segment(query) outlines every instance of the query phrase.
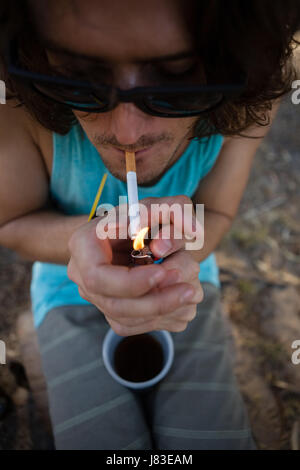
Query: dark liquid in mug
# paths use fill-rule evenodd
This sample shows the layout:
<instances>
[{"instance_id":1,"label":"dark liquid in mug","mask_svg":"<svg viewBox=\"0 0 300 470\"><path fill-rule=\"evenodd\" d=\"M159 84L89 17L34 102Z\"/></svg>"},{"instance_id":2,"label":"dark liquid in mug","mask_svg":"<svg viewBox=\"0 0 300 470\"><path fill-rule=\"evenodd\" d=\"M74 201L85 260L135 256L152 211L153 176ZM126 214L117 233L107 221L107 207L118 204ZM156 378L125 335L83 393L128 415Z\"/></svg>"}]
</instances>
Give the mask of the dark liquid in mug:
<instances>
[{"instance_id":1,"label":"dark liquid in mug","mask_svg":"<svg viewBox=\"0 0 300 470\"><path fill-rule=\"evenodd\" d=\"M115 369L121 378L133 382L141 382L149 380L156 376L163 369L163 350L159 341L149 334L141 334L128 337L126 337L117 345L114 356L114 363Z\"/></svg>"}]
</instances>

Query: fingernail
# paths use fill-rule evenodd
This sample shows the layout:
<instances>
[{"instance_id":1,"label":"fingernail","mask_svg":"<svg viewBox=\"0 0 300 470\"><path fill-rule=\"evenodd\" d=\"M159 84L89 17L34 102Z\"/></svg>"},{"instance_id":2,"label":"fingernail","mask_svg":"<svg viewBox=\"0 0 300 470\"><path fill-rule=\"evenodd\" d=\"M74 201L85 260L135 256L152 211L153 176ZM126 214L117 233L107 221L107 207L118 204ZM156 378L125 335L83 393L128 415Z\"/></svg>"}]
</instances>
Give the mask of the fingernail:
<instances>
[{"instance_id":1,"label":"fingernail","mask_svg":"<svg viewBox=\"0 0 300 470\"><path fill-rule=\"evenodd\" d=\"M192 299L192 298L194 294L194 290L193 289L189 289L187 290L182 294L181 299L181 303L184 303L191 299Z\"/></svg>"},{"instance_id":2,"label":"fingernail","mask_svg":"<svg viewBox=\"0 0 300 470\"><path fill-rule=\"evenodd\" d=\"M159 256L162 257L166 255L170 250L172 248L172 244L170 240L159 240L156 244L156 250Z\"/></svg>"},{"instance_id":3,"label":"fingernail","mask_svg":"<svg viewBox=\"0 0 300 470\"><path fill-rule=\"evenodd\" d=\"M153 276L149 278L149 283L152 288L154 286L164 279L164 275L165 275L164 271L157 271Z\"/></svg>"}]
</instances>

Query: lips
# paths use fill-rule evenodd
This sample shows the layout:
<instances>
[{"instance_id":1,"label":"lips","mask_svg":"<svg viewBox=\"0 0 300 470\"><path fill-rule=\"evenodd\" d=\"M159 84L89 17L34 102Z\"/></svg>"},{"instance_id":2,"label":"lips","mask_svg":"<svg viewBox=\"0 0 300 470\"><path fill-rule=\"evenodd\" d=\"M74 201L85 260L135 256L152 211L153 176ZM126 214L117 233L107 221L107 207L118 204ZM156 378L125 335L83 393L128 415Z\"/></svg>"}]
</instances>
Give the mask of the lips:
<instances>
[{"instance_id":1,"label":"lips","mask_svg":"<svg viewBox=\"0 0 300 470\"><path fill-rule=\"evenodd\" d=\"M137 159L140 157L144 156L149 150L151 150L152 147L146 147L148 148L135 152L135 155Z\"/></svg>"},{"instance_id":2,"label":"lips","mask_svg":"<svg viewBox=\"0 0 300 470\"><path fill-rule=\"evenodd\" d=\"M136 161L137 160L141 158L145 155L154 147L152 146L135 152ZM118 153L119 156L123 155L125 158L125 153L124 151L119 149L115 147L114 146L114 151Z\"/></svg>"}]
</instances>

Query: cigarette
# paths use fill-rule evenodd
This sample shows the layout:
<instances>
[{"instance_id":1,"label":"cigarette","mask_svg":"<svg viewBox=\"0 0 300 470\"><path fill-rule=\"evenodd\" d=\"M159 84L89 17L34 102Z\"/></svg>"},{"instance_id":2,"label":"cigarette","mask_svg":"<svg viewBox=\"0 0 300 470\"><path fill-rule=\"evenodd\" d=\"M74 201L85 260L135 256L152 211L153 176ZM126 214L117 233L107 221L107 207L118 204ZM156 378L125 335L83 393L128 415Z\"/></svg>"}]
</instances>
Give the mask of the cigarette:
<instances>
[{"instance_id":1,"label":"cigarette","mask_svg":"<svg viewBox=\"0 0 300 470\"><path fill-rule=\"evenodd\" d=\"M130 220L129 231L131 239L135 238L137 234L141 229L140 215L139 208L138 189L136 171L135 156L135 152L125 152L126 163L127 181L128 204L129 210L128 208L129 220Z\"/></svg>"}]
</instances>

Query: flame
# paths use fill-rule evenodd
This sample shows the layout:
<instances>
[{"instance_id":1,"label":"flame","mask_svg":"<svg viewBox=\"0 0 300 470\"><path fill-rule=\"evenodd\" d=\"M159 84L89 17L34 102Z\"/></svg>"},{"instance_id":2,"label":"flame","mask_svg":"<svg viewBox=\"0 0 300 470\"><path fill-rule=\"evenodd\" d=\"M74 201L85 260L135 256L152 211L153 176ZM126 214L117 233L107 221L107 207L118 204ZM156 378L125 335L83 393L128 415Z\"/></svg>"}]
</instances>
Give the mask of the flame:
<instances>
[{"instance_id":1,"label":"flame","mask_svg":"<svg viewBox=\"0 0 300 470\"><path fill-rule=\"evenodd\" d=\"M145 227L141 229L136 236L133 242L133 246L134 250L140 250L144 248L144 238L147 233L149 229L149 227Z\"/></svg>"}]
</instances>

